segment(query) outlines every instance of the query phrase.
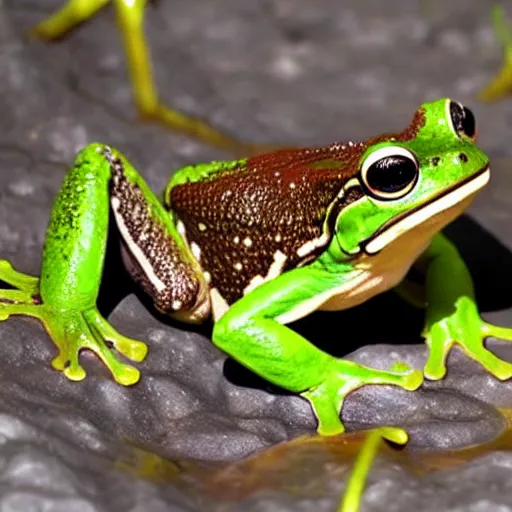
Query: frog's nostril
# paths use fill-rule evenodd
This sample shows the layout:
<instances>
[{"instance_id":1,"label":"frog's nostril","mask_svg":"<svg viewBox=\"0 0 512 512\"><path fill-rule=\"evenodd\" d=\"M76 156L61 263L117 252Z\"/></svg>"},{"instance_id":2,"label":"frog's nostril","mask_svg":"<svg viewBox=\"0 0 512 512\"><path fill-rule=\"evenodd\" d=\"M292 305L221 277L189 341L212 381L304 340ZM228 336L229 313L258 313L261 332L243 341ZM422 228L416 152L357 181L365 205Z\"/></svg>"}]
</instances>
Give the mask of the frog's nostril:
<instances>
[{"instance_id":1,"label":"frog's nostril","mask_svg":"<svg viewBox=\"0 0 512 512\"><path fill-rule=\"evenodd\" d=\"M440 161L440 157L436 157L438 156L432 158L431 162L433 166L437 166L438 165Z\"/></svg>"},{"instance_id":2,"label":"frog's nostril","mask_svg":"<svg viewBox=\"0 0 512 512\"><path fill-rule=\"evenodd\" d=\"M459 156L460 161L466 163L468 160L468 158L466 154L465 153L461 153Z\"/></svg>"}]
</instances>

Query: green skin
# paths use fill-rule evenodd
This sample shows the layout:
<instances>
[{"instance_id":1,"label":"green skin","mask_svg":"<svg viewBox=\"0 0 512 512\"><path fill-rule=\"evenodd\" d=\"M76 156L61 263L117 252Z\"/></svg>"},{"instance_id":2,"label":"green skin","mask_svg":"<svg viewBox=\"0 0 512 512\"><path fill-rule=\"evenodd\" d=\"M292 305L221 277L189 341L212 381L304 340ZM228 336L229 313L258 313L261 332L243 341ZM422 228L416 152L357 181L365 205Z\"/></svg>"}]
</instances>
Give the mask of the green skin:
<instances>
[{"instance_id":1,"label":"green skin","mask_svg":"<svg viewBox=\"0 0 512 512\"><path fill-rule=\"evenodd\" d=\"M419 165L419 176L411 190L398 198L379 201L369 193L338 212L334 232L326 249L306 264L287 269L249 291L220 314L214 314L213 342L232 357L267 380L288 390L299 393L310 402L318 420L318 433L332 436L344 430L340 417L343 402L348 393L366 384L392 384L412 391L422 384L422 373L400 362L388 371L377 370L334 357L318 349L283 323L285 316L296 319L319 307L341 287L355 289L361 276L361 259L354 256L361 244L398 218L406 218L450 190L457 190L488 167L488 159L469 136L455 131L447 113L447 99L422 105L424 122L415 135L399 142L393 135L368 144L356 162L350 162L357 180L364 164L375 152L399 147L415 154ZM208 304L208 268L202 267L180 233L176 215L163 207L128 161L116 151L101 144L91 144L80 152L73 167L66 176L52 212L45 245L40 279L19 273L6 260L0 261L0 279L17 289L0 291L0 321L12 315L29 315L41 320L60 352L51 365L72 380L78 381L86 377L78 356L81 349L90 349L101 358L117 382L124 385L134 384L140 377L138 369L119 361L106 342L110 342L115 350L133 361L142 361L147 353L146 344L121 336L98 312L96 303L103 270L110 210L113 206L111 185L116 163L122 165L124 177L130 186L137 185L151 219L173 243L170 254L206 293ZM484 347L483 341L488 335L512 340L512 330L491 325L481 320L475 303L471 278L465 264L452 244L438 232L455 215L452 210L441 212L434 210L410 233L425 232L429 245L414 261L406 261L394 251L399 239L389 240L382 250L392 267L407 268L414 263L425 274L426 316L424 335L430 352L423 374L430 379L441 379L446 373L445 359L455 343L498 379L508 379L512 374L512 365L497 358ZM165 193L167 199L176 187L204 181L215 182L222 175L244 165L245 161L205 164L180 170L174 176ZM194 316L174 305L171 314L189 321L204 321L210 310ZM371 266L381 255L365 255L366 264ZM133 251L133 244L119 228L120 238ZM363 298L379 293L385 288L374 286ZM435 217L434 227L421 231ZM172 273L179 283L183 273ZM345 308L343 295L337 309Z\"/></svg>"}]
</instances>

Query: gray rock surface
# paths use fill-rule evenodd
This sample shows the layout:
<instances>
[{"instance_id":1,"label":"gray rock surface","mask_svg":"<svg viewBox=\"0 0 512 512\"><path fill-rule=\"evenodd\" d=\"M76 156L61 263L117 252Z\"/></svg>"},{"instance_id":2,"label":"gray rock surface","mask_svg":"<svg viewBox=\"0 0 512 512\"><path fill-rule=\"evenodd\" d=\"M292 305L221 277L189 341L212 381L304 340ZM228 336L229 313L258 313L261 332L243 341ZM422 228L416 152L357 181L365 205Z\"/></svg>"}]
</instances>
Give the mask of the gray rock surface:
<instances>
[{"instance_id":1,"label":"gray rock surface","mask_svg":"<svg viewBox=\"0 0 512 512\"><path fill-rule=\"evenodd\" d=\"M0 325L0 510L13 511L120 511L159 510L266 511L333 510L343 490L354 456L333 455L336 441L297 437L314 434L315 422L307 402L264 384L229 360L208 341L208 328L195 331L156 315L111 265L103 291L102 308L124 334L147 341L151 351L140 367L144 378L133 388L118 387L91 354L83 355L89 378L72 384L48 366L55 349L37 322L15 318ZM253 141L311 144L363 137L404 127L420 102L447 95L471 105L480 123L480 142L492 157L494 177L491 186L476 200L468 215L447 230L471 265L479 301L487 319L512 326L511 260L512 181L510 177L512 101L491 105L475 104L474 95L499 65L501 55L490 28L487 3L457 0L446 2L298 0L242 2L235 0L174 0L149 7L146 22L162 98L172 106L203 117L232 134ZM130 157L156 191L162 189L174 169L189 163L231 156L157 126L137 124L117 33L109 9L58 44L49 45L24 37L25 30L61 5L60 0L0 0L0 256L13 260L19 269L37 274L49 210L67 167L80 147L95 140L111 143ZM351 394L342 413L349 431L388 423L404 425L411 434L410 449L397 455L385 449L375 462L365 496L364 511L512 510L510 490L512 457L505 445L467 462L437 471L413 473L406 461L424 449L453 450L494 440L504 431L507 422L499 410L512 407L512 382L499 383L456 349L449 358L449 377L412 393L389 387L368 386ZM295 327L333 352L376 367L387 367L399 359L421 369L427 352L418 342L422 315L388 293L355 310L338 314L315 314ZM512 347L498 341L491 346L504 358L512 361ZM283 448L285 455L274 460L272 453Z\"/></svg>"}]
</instances>

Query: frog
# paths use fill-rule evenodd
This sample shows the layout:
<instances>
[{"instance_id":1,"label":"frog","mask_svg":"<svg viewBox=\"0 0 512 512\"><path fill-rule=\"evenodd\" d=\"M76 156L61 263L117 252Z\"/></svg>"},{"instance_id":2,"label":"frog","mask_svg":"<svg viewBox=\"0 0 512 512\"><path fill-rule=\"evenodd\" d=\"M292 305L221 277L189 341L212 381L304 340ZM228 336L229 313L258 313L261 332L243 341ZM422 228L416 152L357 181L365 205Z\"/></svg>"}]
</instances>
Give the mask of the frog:
<instances>
[{"instance_id":1,"label":"frog","mask_svg":"<svg viewBox=\"0 0 512 512\"><path fill-rule=\"evenodd\" d=\"M67 0L62 7L40 22L29 31L32 36L45 41L55 41L64 37L75 28L94 17L98 12L110 4L114 7L117 25L123 46L135 104L140 120L158 123L172 130L195 138L212 146L238 154L250 155L275 150L279 145L268 143L255 143L234 137L212 126L205 120L189 115L168 107L160 100L153 74L150 52L144 30L144 18L146 6L151 0Z\"/></svg>"},{"instance_id":2,"label":"frog","mask_svg":"<svg viewBox=\"0 0 512 512\"><path fill-rule=\"evenodd\" d=\"M476 145L477 129L474 113L467 107L447 97L421 104L404 131L377 135L363 141L336 142L325 146L290 148L242 159L184 166L173 174L159 199L132 164L120 151L104 143L91 143L81 150L65 177L50 214L39 277L19 272L6 260L0 260L0 279L13 288L0 290L0 321L19 314L34 317L42 322L59 351L51 366L75 382L87 376L78 358L82 349L95 352L119 384L129 386L140 380L140 371L121 356L137 363L147 357L147 344L120 334L96 308L103 273L109 227L116 233L127 272L151 299L155 309L182 323L196 324L211 321L213 345L263 379L308 401L316 418L318 435L333 435L343 433L342 410L346 395L367 384L389 385L413 392L425 379L438 380L446 376L448 352L456 345L500 381L512 377L512 364L497 357L483 345L488 336L512 340L512 329L487 323L480 316L469 271L455 246L441 231L461 214L490 180L490 158ZM376 369L326 353L288 325L318 310L337 311L353 308L388 290L395 290L406 299L425 308L424 338L429 353L424 368L418 369L399 361L384 369ZM408 284L411 271L422 276L423 301Z\"/></svg>"}]
</instances>

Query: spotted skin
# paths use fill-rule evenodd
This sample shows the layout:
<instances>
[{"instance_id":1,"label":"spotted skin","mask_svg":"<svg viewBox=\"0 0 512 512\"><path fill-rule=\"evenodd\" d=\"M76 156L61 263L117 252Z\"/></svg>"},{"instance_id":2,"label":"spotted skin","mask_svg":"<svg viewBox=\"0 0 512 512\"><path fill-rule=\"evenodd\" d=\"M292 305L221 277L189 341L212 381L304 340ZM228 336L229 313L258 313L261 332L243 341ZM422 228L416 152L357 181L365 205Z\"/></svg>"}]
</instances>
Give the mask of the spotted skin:
<instances>
[{"instance_id":1,"label":"spotted skin","mask_svg":"<svg viewBox=\"0 0 512 512\"><path fill-rule=\"evenodd\" d=\"M191 311L197 303L201 290L201 283L199 275L179 246L176 239L169 234L166 224L154 213L155 205L148 201L141 189L141 184L127 176L124 165L120 158L112 153L107 147L104 153L111 166L110 198L114 216L121 231L122 237L123 258L130 274L152 298L156 308L165 313L173 313L180 310ZM150 277L143 265L143 260L151 267Z\"/></svg>"},{"instance_id":2,"label":"spotted skin","mask_svg":"<svg viewBox=\"0 0 512 512\"><path fill-rule=\"evenodd\" d=\"M281 255L286 256L279 273L305 265L317 258L331 242L334 230L334 224L340 210L364 194L359 181L343 194L343 188L353 178L357 179L359 159L370 144L389 139L390 135L383 135L362 143L358 142L337 143L315 149L290 149L251 158L235 167L219 167L216 173L205 173L195 181L181 182L165 194L166 206L184 224L189 244L195 244L200 250L200 266L211 275L211 287L217 289L229 305L244 295L244 291L252 289L251 283L255 277L262 282ZM423 123L423 114L419 110L408 129L401 133L393 135L398 141L413 138Z\"/></svg>"}]
</instances>

